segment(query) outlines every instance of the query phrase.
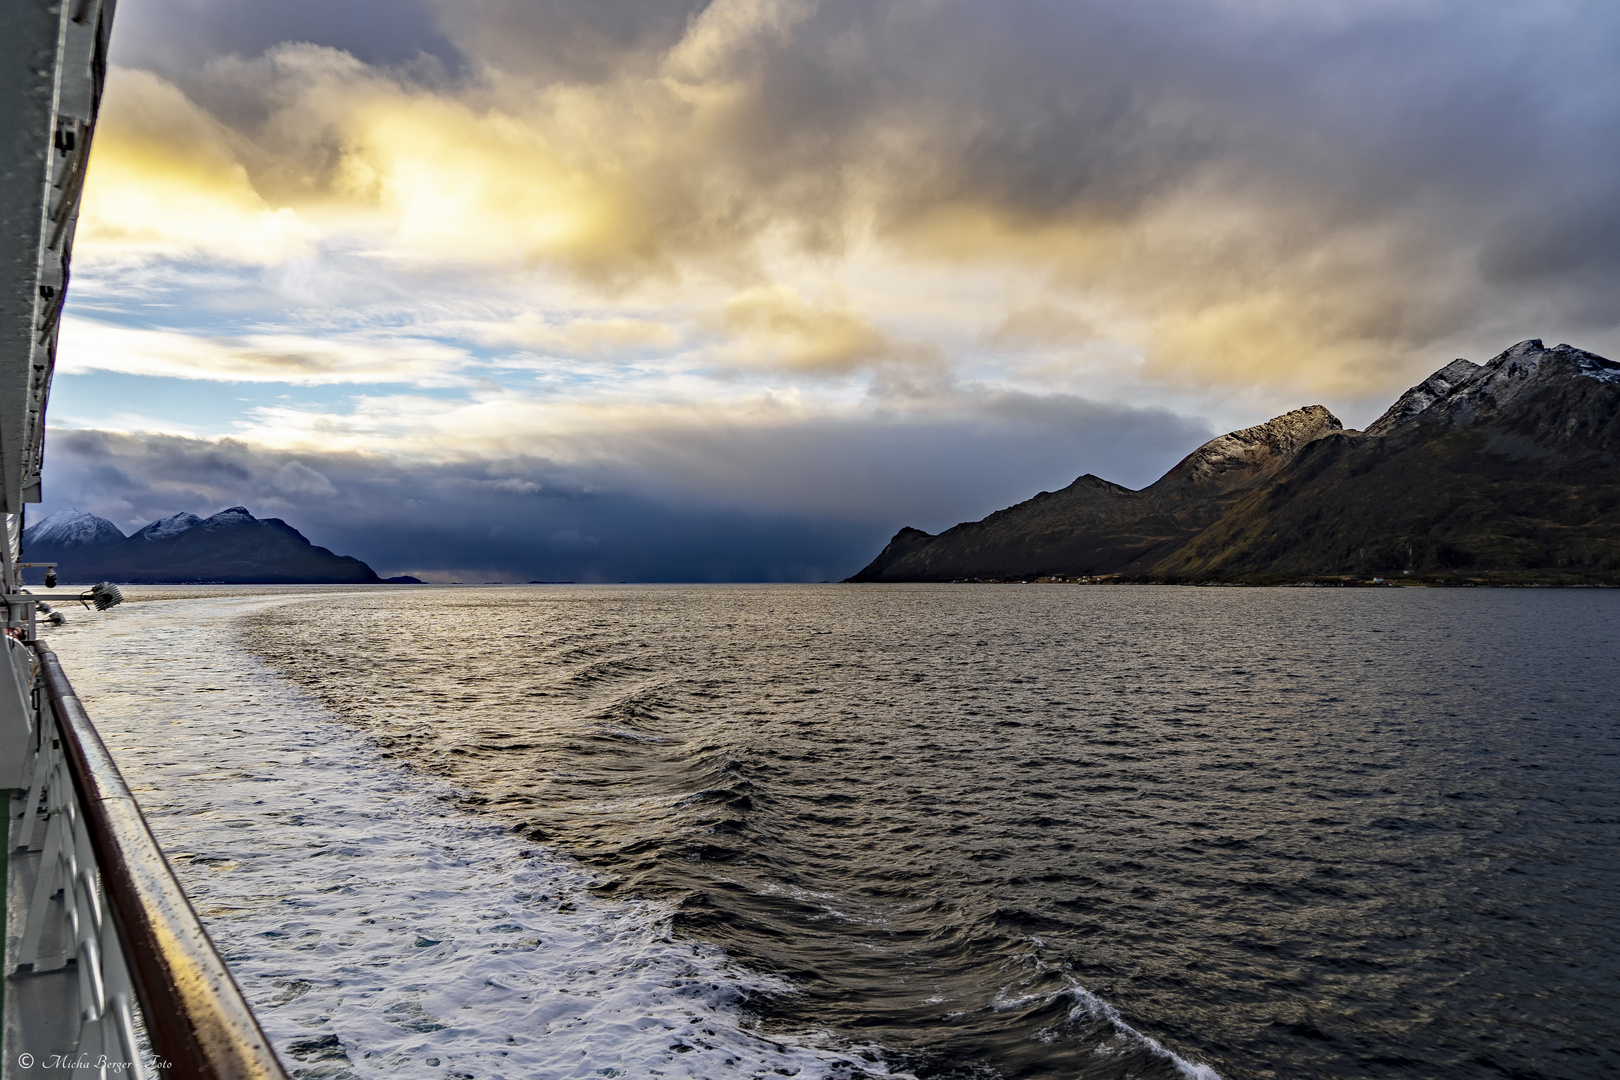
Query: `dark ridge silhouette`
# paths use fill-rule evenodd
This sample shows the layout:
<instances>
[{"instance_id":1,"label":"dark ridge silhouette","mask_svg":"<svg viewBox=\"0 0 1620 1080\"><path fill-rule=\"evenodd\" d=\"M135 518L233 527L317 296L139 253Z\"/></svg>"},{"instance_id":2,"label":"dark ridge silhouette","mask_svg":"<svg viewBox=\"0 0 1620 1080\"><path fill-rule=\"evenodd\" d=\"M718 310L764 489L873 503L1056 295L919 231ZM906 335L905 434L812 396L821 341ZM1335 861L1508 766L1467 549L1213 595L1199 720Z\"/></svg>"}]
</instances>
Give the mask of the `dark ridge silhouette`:
<instances>
[{"instance_id":1,"label":"dark ridge silhouette","mask_svg":"<svg viewBox=\"0 0 1620 1080\"><path fill-rule=\"evenodd\" d=\"M1482 583L1620 583L1620 363L1563 344L1551 349L1529 339L1481 365L1455 360L1406 393L1365 432L1347 430L1323 406L1310 406L1210 441L1148 487L1136 492L1093 476L935 536L906 527L851 581L1027 580L1043 577L1103 577L1181 582L1383 577Z\"/></svg>"},{"instance_id":2,"label":"dark ridge silhouette","mask_svg":"<svg viewBox=\"0 0 1620 1080\"><path fill-rule=\"evenodd\" d=\"M74 511L60 512L25 530L22 540L25 561L57 561L61 580L78 582L105 580L136 584L341 584L380 583L380 579L365 562L314 545L281 519L258 519L240 505L206 518L183 513L154 522L126 538L110 521Z\"/></svg>"}]
</instances>

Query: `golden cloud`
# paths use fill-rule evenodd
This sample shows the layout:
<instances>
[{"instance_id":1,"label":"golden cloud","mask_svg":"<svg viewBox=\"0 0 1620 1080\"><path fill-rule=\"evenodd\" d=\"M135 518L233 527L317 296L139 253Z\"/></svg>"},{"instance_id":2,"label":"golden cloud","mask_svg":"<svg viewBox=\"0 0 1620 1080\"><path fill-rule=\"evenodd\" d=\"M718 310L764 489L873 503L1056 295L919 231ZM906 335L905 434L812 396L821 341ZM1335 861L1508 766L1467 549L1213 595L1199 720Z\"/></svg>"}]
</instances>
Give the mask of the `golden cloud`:
<instances>
[{"instance_id":1,"label":"golden cloud","mask_svg":"<svg viewBox=\"0 0 1620 1080\"><path fill-rule=\"evenodd\" d=\"M734 343L728 354L742 366L776 367L805 372L843 374L895 357L902 350L867 320L845 306L810 303L792 289L778 286L750 289L727 300L721 310L721 324Z\"/></svg>"},{"instance_id":2,"label":"golden cloud","mask_svg":"<svg viewBox=\"0 0 1620 1080\"><path fill-rule=\"evenodd\" d=\"M993 348L1011 350L1037 349L1080 344L1100 335L1095 322L1072 307L1049 302L1036 302L1016 306L1009 310L999 323L984 335L985 342Z\"/></svg>"},{"instance_id":3,"label":"golden cloud","mask_svg":"<svg viewBox=\"0 0 1620 1080\"><path fill-rule=\"evenodd\" d=\"M1145 202L1133 213L1110 218L1078 213L1032 220L994 205L955 203L911 216L891 237L919 262L948 261L964 268L994 264L1037 271L1051 300L1011 305L984 337L995 348L1030 348L1104 339L1133 344L1145 357L1144 374L1170 382L1272 386L1315 393L1356 395L1379 391L1434 360L1420 348L1442 338L1466 316L1466 253L1444 250L1420 229L1394 218L1371 222L1324 215L1320 205L1296 193L1274 190L1263 177L1208 177Z\"/></svg>"},{"instance_id":4,"label":"golden cloud","mask_svg":"<svg viewBox=\"0 0 1620 1080\"><path fill-rule=\"evenodd\" d=\"M578 400L539 399L514 392L491 391L460 402L409 394L363 396L353 401L350 411L338 414L273 405L257 408L238 434L254 443L283 450L333 452L382 453L396 458L444 461L468 461L529 455L572 464L622 461L631 445L652 437L673 454L684 438L736 429L773 429L820 413L791 393L753 392L726 400L681 398L651 402L625 396Z\"/></svg>"},{"instance_id":5,"label":"golden cloud","mask_svg":"<svg viewBox=\"0 0 1620 1080\"><path fill-rule=\"evenodd\" d=\"M733 293L713 319L724 339L711 357L723 365L829 375L935 366L956 347L1030 348L1076 340L1124 342L1146 354L1145 375L1162 381L1246 384L1354 395L1390 387L1433 359L1427 351L1478 310L1466 263L1409 219L1353 213L1310 184L1237 168L1172 171L1128 198L1022 198L969 151L986 118L878 99L839 129L812 121L800 127L770 73L816 10L802 0L720 0L705 7L670 47L593 82L536 82L488 64L464 81L424 84L318 45L283 45L258 58L216 61L196 99L150 72L114 70L85 204L82 253L137 251L268 263L307 256L336 237L375 256L428 268L558 266L599 291L608 310L565 321L538 315L474 332L478 341L584 355L678 345L710 300L679 300L655 321L610 307L635 282L724 282ZM819 265L832 280L860 247L887 260L972 276L1001 270L1035 280L1044 300L984 293L979 335L899 338L847 303L810 300L788 284L797 269ZM163 361L153 349L129 354L154 370L198 370L183 347ZM277 369L232 347L221 352L224 373ZM918 311L944 301L918 294L903 301ZM300 378L328 378L320 360ZM211 114L196 100L233 101ZM219 115L262 117L230 126ZM287 356L326 356L301 346Z\"/></svg>"},{"instance_id":6,"label":"golden cloud","mask_svg":"<svg viewBox=\"0 0 1620 1080\"><path fill-rule=\"evenodd\" d=\"M538 88L494 70L474 85L424 88L335 50L308 44L283 45L254 60L226 59L213 64L205 80L210 98L232 101L234 113L267 115L256 125L225 126L170 83L150 72L115 70L94 173L85 198L92 247L138 242L159 253L201 252L218 258L253 261L298 253L270 241L287 233L305 244L320 237L362 234L377 253L435 264L556 263L599 282L672 273L676 264L697 254L717 265L747 263L749 238L770 224L770 208L753 204L725 160L730 114L748 94L748 79L729 70L723 59L761 35L781 34L788 18L767 2L713 5L662 69L607 86L554 85Z\"/></svg>"},{"instance_id":7,"label":"golden cloud","mask_svg":"<svg viewBox=\"0 0 1620 1080\"><path fill-rule=\"evenodd\" d=\"M259 193L237 155L235 134L189 100L177 88L149 72L111 69L87 180L87 191L78 225L79 251L89 256L140 254L221 254L242 262L273 263L307 253L315 234L290 207L270 205Z\"/></svg>"}]
</instances>

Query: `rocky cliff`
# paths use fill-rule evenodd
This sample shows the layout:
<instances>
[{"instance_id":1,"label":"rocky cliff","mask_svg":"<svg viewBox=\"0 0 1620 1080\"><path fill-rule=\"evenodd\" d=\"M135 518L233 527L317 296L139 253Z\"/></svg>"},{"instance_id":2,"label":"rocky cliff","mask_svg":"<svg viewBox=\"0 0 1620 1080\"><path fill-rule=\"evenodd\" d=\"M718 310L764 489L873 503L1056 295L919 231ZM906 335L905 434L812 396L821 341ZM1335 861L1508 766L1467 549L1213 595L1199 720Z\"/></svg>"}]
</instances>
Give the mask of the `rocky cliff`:
<instances>
[{"instance_id":1,"label":"rocky cliff","mask_svg":"<svg viewBox=\"0 0 1620 1080\"><path fill-rule=\"evenodd\" d=\"M1365 433L1346 430L1326 409L1314 405L1212 440L1145 489L1133 491L1087 474L1069 486L935 536L906 528L852 581L927 581L1109 575L1159 580L1266 580L1289 576L1429 576L1486 580L1620 580L1620 365L1565 344L1549 349L1531 339L1482 364L1455 360L1401 396Z\"/></svg>"},{"instance_id":2,"label":"rocky cliff","mask_svg":"<svg viewBox=\"0 0 1620 1080\"><path fill-rule=\"evenodd\" d=\"M1137 492L1087 473L1059 492L1047 492L976 522L961 524L935 537L915 529L903 529L877 558L850 581L939 581L1144 573L1216 519L1241 496L1266 481L1287 464L1305 443L1342 429L1342 424L1322 406L1310 406L1282 415L1265 424L1220 436L1192 452L1152 486Z\"/></svg>"},{"instance_id":3,"label":"rocky cliff","mask_svg":"<svg viewBox=\"0 0 1620 1080\"><path fill-rule=\"evenodd\" d=\"M1245 579L1293 575L1426 576L1446 579L1580 581L1620 581L1620 365L1564 344L1550 349L1531 339L1480 365L1456 361L1407 392L1361 436L1323 440L1306 448L1265 490L1253 492L1200 535L1152 568L1167 579Z\"/></svg>"}]
</instances>

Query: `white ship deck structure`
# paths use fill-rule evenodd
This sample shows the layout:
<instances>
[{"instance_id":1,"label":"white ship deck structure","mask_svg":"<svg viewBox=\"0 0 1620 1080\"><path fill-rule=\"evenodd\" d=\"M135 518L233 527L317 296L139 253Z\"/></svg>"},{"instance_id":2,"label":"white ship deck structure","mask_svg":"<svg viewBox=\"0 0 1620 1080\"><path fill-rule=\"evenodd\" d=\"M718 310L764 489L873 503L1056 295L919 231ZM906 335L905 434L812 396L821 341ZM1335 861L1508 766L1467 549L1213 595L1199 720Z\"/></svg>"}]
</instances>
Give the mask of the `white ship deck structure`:
<instances>
[{"instance_id":1,"label":"white ship deck structure","mask_svg":"<svg viewBox=\"0 0 1620 1080\"><path fill-rule=\"evenodd\" d=\"M58 662L35 632L50 606L23 588L20 540L26 506L40 501L46 411L80 201L105 75L115 0L17 0L0 11L0 130L4 131L0 228L4 278L0 288L0 674L0 783L8 802L7 839L0 857L6 892L0 1080L31 1076L285 1079L286 1074L153 838L133 797ZM99 608L118 601L115 588L93 598Z\"/></svg>"}]
</instances>

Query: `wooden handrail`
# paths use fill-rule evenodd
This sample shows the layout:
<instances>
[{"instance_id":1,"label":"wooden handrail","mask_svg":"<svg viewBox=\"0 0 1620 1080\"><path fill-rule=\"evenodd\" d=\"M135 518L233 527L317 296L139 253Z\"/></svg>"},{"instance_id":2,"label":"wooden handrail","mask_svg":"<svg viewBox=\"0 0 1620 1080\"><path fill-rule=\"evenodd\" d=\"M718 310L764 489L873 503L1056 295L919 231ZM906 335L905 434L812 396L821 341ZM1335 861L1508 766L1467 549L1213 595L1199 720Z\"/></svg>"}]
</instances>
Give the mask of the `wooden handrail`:
<instances>
[{"instance_id":1,"label":"wooden handrail","mask_svg":"<svg viewBox=\"0 0 1620 1080\"><path fill-rule=\"evenodd\" d=\"M289 1080L285 1071L165 859L127 785L51 650L36 644L44 685L55 714L66 761L75 786L110 910L115 921L152 1046L171 1080Z\"/></svg>"}]
</instances>

